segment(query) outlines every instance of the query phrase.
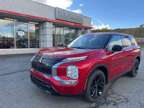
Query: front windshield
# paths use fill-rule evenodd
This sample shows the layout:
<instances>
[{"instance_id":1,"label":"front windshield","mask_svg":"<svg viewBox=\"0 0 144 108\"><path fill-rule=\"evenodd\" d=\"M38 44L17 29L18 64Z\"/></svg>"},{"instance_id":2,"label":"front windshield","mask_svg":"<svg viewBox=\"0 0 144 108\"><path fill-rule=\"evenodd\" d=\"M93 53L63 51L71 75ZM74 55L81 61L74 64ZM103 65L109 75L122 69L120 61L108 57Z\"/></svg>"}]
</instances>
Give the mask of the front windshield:
<instances>
[{"instance_id":1,"label":"front windshield","mask_svg":"<svg viewBox=\"0 0 144 108\"><path fill-rule=\"evenodd\" d=\"M85 49L103 49L107 43L110 37L109 35L105 35L95 34L86 34L88 35L83 35L79 37L67 46L70 48L74 48Z\"/></svg>"}]
</instances>

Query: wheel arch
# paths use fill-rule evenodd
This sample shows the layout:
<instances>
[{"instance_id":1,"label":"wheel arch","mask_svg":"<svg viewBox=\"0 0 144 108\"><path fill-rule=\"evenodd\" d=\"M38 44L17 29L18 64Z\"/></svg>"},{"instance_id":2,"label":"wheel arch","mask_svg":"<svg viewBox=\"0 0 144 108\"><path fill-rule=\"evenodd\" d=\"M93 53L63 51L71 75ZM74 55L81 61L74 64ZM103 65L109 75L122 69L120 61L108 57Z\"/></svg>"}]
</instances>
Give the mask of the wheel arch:
<instances>
[{"instance_id":1,"label":"wheel arch","mask_svg":"<svg viewBox=\"0 0 144 108\"><path fill-rule=\"evenodd\" d=\"M102 71L104 74L106 78L106 85L108 82L109 77L108 79L109 74L108 76L108 70L106 66L103 65L101 66L96 67L95 71L97 69Z\"/></svg>"},{"instance_id":2,"label":"wheel arch","mask_svg":"<svg viewBox=\"0 0 144 108\"><path fill-rule=\"evenodd\" d=\"M140 63L141 59L140 56L137 56L136 58Z\"/></svg>"},{"instance_id":3,"label":"wheel arch","mask_svg":"<svg viewBox=\"0 0 144 108\"><path fill-rule=\"evenodd\" d=\"M101 70L104 74L106 78L106 84L108 84L109 80L109 75L108 71L109 73L107 65L101 64L98 65L96 65L92 70L89 75L88 74L87 80L85 84L84 91L86 90L87 84L90 77L95 71L96 70Z\"/></svg>"},{"instance_id":4,"label":"wheel arch","mask_svg":"<svg viewBox=\"0 0 144 108\"><path fill-rule=\"evenodd\" d=\"M88 76L88 79L95 71L96 70L101 70L104 74L106 78L106 85L109 81L109 76L108 69L107 65L103 64L98 64L100 65L96 65L92 70Z\"/></svg>"}]
</instances>

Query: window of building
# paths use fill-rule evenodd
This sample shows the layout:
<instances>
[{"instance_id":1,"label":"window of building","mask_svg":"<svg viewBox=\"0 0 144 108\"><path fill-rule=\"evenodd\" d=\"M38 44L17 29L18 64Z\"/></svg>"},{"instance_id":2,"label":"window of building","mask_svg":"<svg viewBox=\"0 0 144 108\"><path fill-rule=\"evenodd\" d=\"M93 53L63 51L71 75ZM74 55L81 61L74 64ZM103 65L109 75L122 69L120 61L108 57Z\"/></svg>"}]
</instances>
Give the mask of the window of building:
<instances>
[{"instance_id":1,"label":"window of building","mask_svg":"<svg viewBox=\"0 0 144 108\"><path fill-rule=\"evenodd\" d=\"M39 48L39 25L35 24L29 24L29 38L30 44L30 48Z\"/></svg>"},{"instance_id":2,"label":"window of building","mask_svg":"<svg viewBox=\"0 0 144 108\"><path fill-rule=\"evenodd\" d=\"M0 19L0 48L3 49L10 48L14 48L14 21L12 21Z\"/></svg>"},{"instance_id":3,"label":"window of building","mask_svg":"<svg viewBox=\"0 0 144 108\"><path fill-rule=\"evenodd\" d=\"M60 27L56 26L53 34L53 42L54 46L58 46L65 45L65 46L69 44L71 42L76 38L79 36L81 30L79 29L67 27Z\"/></svg>"},{"instance_id":4,"label":"window of building","mask_svg":"<svg viewBox=\"0 0 144 108\"><path fill-rule=\"evenodd\" d=\"M73 41L73 40L77 38L79 34L79 30L77 29L71 29L65 28L64 30L65 42L66 46L67 45Z\"/></svg>"},{"instance_id":5,"label":"window of building","mask_svg":"<svg viewBox=\"0 0 144 108\"><path fill-rule=\"evenodd\" d=\"M39 30L38 23L30 23L20 22L16 20L12 20L0 19L0 49L17 48L39 48Z\"/></svg>"},{"instance_id":6,"label":"window of building","mask_svg":"<svg viewBox=\"0 0 144 108\"><path fill-rule=\"evenodd\" d=\"M28 48L29 47L28 42L28 24L26 23L21 22L17 22L15 23L16 33L16 47L19 48Z\"/></svg>"}]
</instances>

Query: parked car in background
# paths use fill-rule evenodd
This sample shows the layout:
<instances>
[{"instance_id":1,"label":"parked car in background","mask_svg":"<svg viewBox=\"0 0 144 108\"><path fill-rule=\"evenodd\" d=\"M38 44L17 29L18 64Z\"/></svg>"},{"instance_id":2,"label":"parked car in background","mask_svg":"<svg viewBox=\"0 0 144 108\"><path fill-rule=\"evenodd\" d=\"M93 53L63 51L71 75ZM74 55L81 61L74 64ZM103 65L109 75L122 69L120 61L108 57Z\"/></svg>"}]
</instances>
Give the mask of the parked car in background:
<instances>
[{"instance_id":1,"label":"parked car in background","mask_svg":"<svg viewBox=\"0 0 144 108\"><path fill-rule=\"evenodd\" d=\"M31 77L32 82L39 87L52 93L52 94L69 95L73 95L84 94L84 95L88 101L92 102L96 101L100 97L104 95L105 89L106 84L124 74L128 73L132 77L136 77L141 59L140 52L140 48L137 44L133 36L125 34L117 33L105 32L107 33L91 33L83 35L79 37L71 43L68 47L54 48L48 48L42 49L32 58Z\"/></svg>"}]
</instances>

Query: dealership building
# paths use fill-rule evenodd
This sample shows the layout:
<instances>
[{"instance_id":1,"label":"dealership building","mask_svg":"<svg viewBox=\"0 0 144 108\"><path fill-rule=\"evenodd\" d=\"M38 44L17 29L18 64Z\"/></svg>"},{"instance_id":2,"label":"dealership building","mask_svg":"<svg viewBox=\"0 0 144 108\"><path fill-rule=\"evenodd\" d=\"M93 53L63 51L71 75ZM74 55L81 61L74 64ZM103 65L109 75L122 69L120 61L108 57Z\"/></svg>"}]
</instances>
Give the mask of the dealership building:
<instances>
[{"instance_id":1,"label":"dealership building","mask_svg":"<svg viewBox=\"0 0 144 108\"><path fill-rule=\"evenodd\" d=\"M53 7L43 4L29 0L0 0L0 55L11 54L18 54L33 53L37 52L39 48L56 47L62 45L66 45L68 44L74 39L78 36L84 33L88 32L91 27L91 18L83 15L74 13L69 11L58 8Z\"/></svg>"}]
</instances>

